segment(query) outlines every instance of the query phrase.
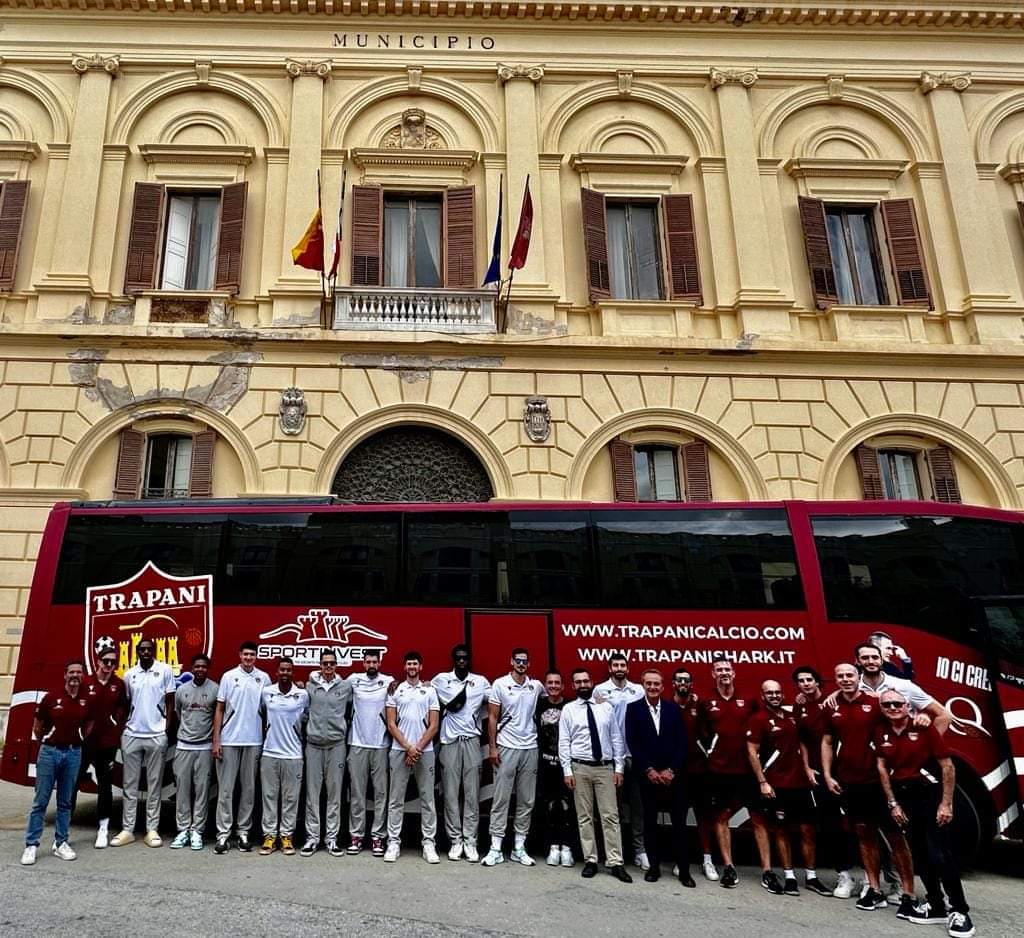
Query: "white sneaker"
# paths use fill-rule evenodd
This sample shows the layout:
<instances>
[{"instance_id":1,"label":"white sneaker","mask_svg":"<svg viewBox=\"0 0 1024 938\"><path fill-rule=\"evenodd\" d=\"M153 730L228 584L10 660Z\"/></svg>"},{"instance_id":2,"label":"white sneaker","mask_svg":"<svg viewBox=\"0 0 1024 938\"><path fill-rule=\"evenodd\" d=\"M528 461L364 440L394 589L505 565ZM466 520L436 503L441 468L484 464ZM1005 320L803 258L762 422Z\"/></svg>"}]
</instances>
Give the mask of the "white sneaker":
<instances>
[{"instance_id":1,"label":"white sneaker","mask_svg":"<svg viewBox=\"0 0 1024 938\"><path fill-rule=\"evenodd\" d=\"M72 861L76 859L76 854L66 841L58 845L55 844L52 849L52 853L59 858L66 861Z\"/></svg>"},{"instance_id":2,"label":"white sneaker","mask_svg":"<svg viewBox=\"0 0 1024 938\"><path fill-rule=\"evenodd\" d=\"M189 846L190 842L190 832L187 830L183 830L174 838L170 845L171 849L180 849Z\"/></svg>"},{"instance_id":3,"label":"white sneaker","mask_svg":"<svg viewBox=\"0 0 1024 938\"><path fill-rule=\"evenodd\" d=\"M574 858L572 852L571 847L567 846L562 846L560 860L560 865L565 868L572 868L574 865Z\"/></svg>"},{"instance_id":4,"label":"white sneaker","mask_svg":"<svg viewBox=\"0 0 1024 938\"><path fill-rule=\"evenodd\" d=\"M546 862L550 866L557 866L560 864L561 852L561 845L553 845L550 849Z\"/></svg>"},{"instance_id":5,"label":"white sneaker","mask_svg":"<svg viewBox=\"0 0 1024 938\"><path fill-rule=\"evenodd\" d=\"M434 844L430 842L423 843L423 859L429 864L438 864L440 860Z\"/></svg>"},{"instance_id":6,"label":"white sneaker","mask_svg":"<svg viewBox=\"0 0 1024 938\"><path fill-rule=\"evenodd\" d=\"M856 889L856 883L849 871L841 871L838 875L837 883L832 893L835 898L848 899L852 897Z\"/></svg>"},{"instance_id":7,"label":"white sneaker","mask_svg":"<svg viewBox=\"0 0 1024 938\"><path fill-rule=\"evenodd\" d=\"M468 842L463 844L464 855L467 862L474 863L478 862L480 858L477 848L474 844Z\"/></svg>"},{"instance_id":8,"label":"white sneaker","mask_svg":"<svg viewBox=\"0 0 1024 938\"><path fill-rule=\"evenodd\" d=\"M636 853L635 860L635 865L644 871L650 870L650 863L647 854L642 851Z\"/></svg>"},{"instance_id":9,"label":"white sneaker","mask_svg":"<svg viewBox=\"0 0 1024 938\"><path fill-rule=\"evenodd\" d=\"M107 828L99 828L94 844L94 848L99 849L106 849L109 845L109 836Z\"/></svg>"},{"instance_id":10,"label":"white sneaker","mask_svg":"<svg viewBox=\"0 0 1024 938\"><path fill-rule=\"evenodd\" d=\"M899 906L903 895L901 885L898 883L890 883L888 889L886 896L887 904L893 906Z\"/></svg>"},{"instance_id":11,"label":"white sneaker","mask_svg":"<svg viewBox=\"0 0 1024 938\"><path fill-rule=\"evenodd\" d=\"M460 841L454 841L452 844L448 853L449 860L454 861L460 860L463 856L464 850L464 844Z\"/></svg>"},{"instance_id":12,"label":"white sneaker","mask_svg":"<svg viewBox=\"0 0 1024 938\"><path fill-rule=\"evenodd\" d=\"M114 847L118 847L130 844L136 840L133 832L127 830L123 830L110 841L110 846Z\"/></svg>"},{"instance_id":13,"label":"white sneaker","mask_svg":"<svg viewBox=\"0 0 1024 938\"><path fill-rule=\"evenodd\" d=\"M677 863L675 866L674 864L672 871L672 876L676 878L679 874L679 867Z\"/></svg>"},{"instance_id":14,"label":"white sneaker","mask_svg":"<svg viewBox=\"0 0 1024 938\"><path fill-rule=\"evenodd\" d=\"M535 860L526 851L525 847L516 847L510 854L510 861L519 863L525 866L531 866L535 865Z\"/></svg>"},{"instance_id":15,"label":"white sneaker","mask_svg":"<svg viewBox=\"0 0 1024 938\"><path fill-rule=\"evenodd\" d=\"M400 844L396 842L394 843L389 843L383 858L385 862L396 862L400 854Z\"/></svg>"},{"instance_id":16,"label":"white sneaker","mask_svg":"<svg viewBox=\"0 0 1024 938\"><path fill-rule=\"evenodd\" d=\"M190 835L189 845L192 850L197 851L204 849L204 843L202 835L199 831L193 830Z\"/></svg>"},{"instance_id":17,"label":"white sneaker","mask_svg":"<svg viewBox=\"0 0 1024 938\"><path fill-rule=\"evenodd\" d=\"M158 848L162 846L163 842L156 830L149 830L144 837L144 842L148 847Z\"/></svg>"},{"instance_id":18,"label":"white sneaker","mask_svg":"<svg viewBox=\"0 0 1024 938\"><path fill-rule=\"evenodd\" d=\"M33 865L36 863L37 847L38 846L32 845L25 847L21 859L21 865Z\"/></svg>"},{"instance_id":19,"label":"white sneaker","mask_svg":"<svg viewBox=\"0 0 1024 938\"><path fill-rule=\"evenodd\" d=\"M490 849L481 862L483 866L492 867L504 862L505 858L501 851L492 849Z\"/></svg>"},{"instance_id":20,"label":"white sneaker","mask_svg":"<svg viewBox=\"0 0 1024 938\"><path fill-rule=\"evenodd\" d=\"M719 880L719 874L715 865L712 860L705 860L703 863L703 872L707 880L714 882ZM678 875L678 873L674 873L674 875Z\"/></svg>"}]
</instances>

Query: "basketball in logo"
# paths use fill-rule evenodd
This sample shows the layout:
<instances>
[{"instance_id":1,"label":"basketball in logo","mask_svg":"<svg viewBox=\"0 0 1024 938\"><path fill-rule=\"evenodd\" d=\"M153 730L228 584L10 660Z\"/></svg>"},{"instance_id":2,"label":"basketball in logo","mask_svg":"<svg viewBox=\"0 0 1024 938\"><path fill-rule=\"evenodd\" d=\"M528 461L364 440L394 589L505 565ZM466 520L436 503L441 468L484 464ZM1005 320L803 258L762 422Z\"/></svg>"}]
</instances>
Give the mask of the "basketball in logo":
<instances>
[{"instance_id":1,"label":"basketball in logo","mask_svg":"<svg viewBox=\"0 0 1024 938\"><path fill-rule=\"evenodd\" d=\"M184 630L184 637L187 643L191 646L201 646L203 641L203 631L195 627L189 627Z\"/></svg>"}]
</instances>

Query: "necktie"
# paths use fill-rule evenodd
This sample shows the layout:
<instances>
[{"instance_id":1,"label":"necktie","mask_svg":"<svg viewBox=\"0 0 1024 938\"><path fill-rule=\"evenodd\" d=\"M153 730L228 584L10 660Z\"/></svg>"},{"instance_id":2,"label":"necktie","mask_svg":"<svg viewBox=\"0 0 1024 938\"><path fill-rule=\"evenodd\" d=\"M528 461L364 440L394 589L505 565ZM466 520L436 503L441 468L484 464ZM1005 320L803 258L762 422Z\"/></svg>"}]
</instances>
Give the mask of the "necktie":
<instances>
[{"instance_id":1,"label":"necktie","mask_svg":"<svg viewBox=\"0 0 1024 938\"><path fill-rule=\"evenodd\" d=\"M603 761L603 752L597 725L593 710L593 701L587 700L587 715L588 727L590 735L592 755L594 761Z\"/></svg>"}]
</instances>

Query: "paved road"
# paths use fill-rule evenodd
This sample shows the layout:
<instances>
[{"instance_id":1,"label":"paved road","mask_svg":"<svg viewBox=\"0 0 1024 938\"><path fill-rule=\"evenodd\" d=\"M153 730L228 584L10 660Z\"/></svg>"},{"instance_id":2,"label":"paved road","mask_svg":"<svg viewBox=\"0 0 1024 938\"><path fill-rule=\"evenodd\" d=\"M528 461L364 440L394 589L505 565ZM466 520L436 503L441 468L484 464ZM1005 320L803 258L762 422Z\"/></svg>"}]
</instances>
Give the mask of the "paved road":
<instances>
[{"instance_id":1,"label":"paved road","mask_svg":"<svg viewBox=\"0 0 1024 938\"><path fill-rule=\"evenodd\" d=\"M81 856L70 864L44 853L34 868L19 866L29 790L0 782L0 935L10 938L31 935L89 936L116 933L164 938L175 931L196 938L234 933L244 935L371 935L375 938L414 934L418 938L507 935L553 938L570 935L617 936L634 932L659 936L715 938L837 935L847 926L875 938L919 932L889 912L858 913L849 902L805 894L796 899L771 896L759 887L754 870L741 868L741 886L729 892L701 879L696 890L685 890L667 875L657 884L645 884L638 872L632 885L621 884L605 874L587 882L574 870L505 865L492 869L442 859L440 867L427 866L411 847L393 866L364 855L334 859L321 852L312 858L231 854L219 858L208 848L200 853L147 848L139 841L130 847L97 851L91 847L91 825L74 828L72 839ZM998 844L984 871L972 874L966 886L981 936L1024 936L1024 852ZM81 819L88 823L91 798L81 805ZM934 927L920 938L943 934ZM44 846L52 836L48 825Z\"/></svg>"}]
</instances>

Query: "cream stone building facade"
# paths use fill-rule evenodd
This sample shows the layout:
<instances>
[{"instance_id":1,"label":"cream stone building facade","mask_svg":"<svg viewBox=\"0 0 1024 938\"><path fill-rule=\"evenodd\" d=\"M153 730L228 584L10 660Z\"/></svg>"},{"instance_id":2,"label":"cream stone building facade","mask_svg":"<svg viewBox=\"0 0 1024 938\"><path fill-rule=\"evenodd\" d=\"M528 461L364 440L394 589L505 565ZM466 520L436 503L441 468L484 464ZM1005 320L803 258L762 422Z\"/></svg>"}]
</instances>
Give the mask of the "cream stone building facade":
<instances>
[{"instance_id":1,"label":"cream stone building facade","mask_svg":"<svg viewBox=\"0 0 1024 938\"><path fill-rule=\"evenodd\" d=\"M165 3L8 3L0 14L0 705L7 704L41 531L54 501L150 495L239 496L390 493L389 464L432 475L463 462L468 483L438 494L427 477L422 497L612 501L648 496L720 501L908 496L1019 509L1024 488L1024 230L1024 17L1018 3L978 0L794 3L747 8L668 2L560 2L169 0ZM535 213L531 249L505 309L483 280L501 188L505 195L503 260L528 176ZM329 249L346 175L342 256L334 301L322 308L318 274L292 265L290 251L315 212L318 169Z\"/></svg>"}]
</instances>

